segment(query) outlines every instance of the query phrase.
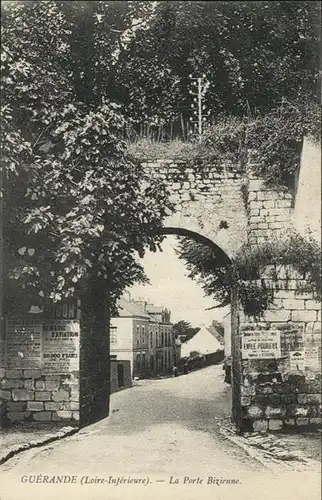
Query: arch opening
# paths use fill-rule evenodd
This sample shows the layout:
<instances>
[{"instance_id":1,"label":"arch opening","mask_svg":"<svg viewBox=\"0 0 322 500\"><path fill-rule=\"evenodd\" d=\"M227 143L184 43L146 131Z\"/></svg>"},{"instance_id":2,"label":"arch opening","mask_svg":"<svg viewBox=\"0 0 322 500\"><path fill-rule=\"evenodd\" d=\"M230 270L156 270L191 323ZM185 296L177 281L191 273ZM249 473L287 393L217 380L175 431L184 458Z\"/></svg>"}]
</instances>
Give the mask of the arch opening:
<instances>
[{"instance_id":1,"label":"arch opening","mask_svg":"<svg viewBox=\"0 0 322 500\"><path fill-rule=\"evenodd\" d=\"M169 226L171 227L163 227L158 230L158 234L164 235L168 235L181 236L190 238L195 241L206 245L210 247L214 252L216 257L220 261L222 265L226 265L231 263L231 259L223 249L213 241L207 237L199 233L185 228L179 227Z\"/></svg>"}]
</instances>

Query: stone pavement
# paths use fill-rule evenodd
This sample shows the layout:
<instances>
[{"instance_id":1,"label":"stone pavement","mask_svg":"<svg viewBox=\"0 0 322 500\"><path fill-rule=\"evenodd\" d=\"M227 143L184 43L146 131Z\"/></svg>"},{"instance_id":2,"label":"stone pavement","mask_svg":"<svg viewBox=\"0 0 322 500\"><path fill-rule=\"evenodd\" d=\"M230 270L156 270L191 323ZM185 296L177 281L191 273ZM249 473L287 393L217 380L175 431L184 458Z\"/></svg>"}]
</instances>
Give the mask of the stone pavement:
<instances>
[{"instance_id":1,"label":"stone pavement","mask_svg":"<svg viewBox=\"0 0 322 500\"><path fill-rule=\"evenodd\" d=\"M251 456L256 456L257 459L267 466L268 462L275 463L282 462L290 468L294 470L321 470L321 434L319 431L299 434L279 433L274 434L265 432L260 432L246 433L242 436L237 436L232 425L228 425L226 421L220 428L222 434L227 438L242 448Z\"/></svg>"},{"instance_id":2,"label":"stone pavement","mask_svg":"<svg viewBox=\"0 0 322 500\"><path fill-rule=\"evenodd\" d=\"M46 444L73 434L78 431L78 427L64 426L57 424L38 424L37 426L33 425L24 424L24 426L15 425L8 428L0 428L0 465L2 464L15 455L23 451Z\"/></svg>"}]
</instances>

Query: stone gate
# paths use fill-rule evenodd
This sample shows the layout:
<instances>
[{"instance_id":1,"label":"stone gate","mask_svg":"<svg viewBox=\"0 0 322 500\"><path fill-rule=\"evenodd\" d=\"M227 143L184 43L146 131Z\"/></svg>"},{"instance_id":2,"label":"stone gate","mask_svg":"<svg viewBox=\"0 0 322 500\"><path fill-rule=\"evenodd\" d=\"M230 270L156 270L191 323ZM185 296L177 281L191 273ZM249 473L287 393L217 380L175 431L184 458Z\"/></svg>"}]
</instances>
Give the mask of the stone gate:
<instances>
[{"instance_id":1,"label":"stone gate","mask_svg":"<svg viewBox=\"0 0 322 500\"><path fill-rule=\"evenodd\" d=\"M274 302L259 320L245 316L239 303L236 291L232 290L232 317L233 397L233 417L238 428L242 430L280 430L286 427L298 427L321 424L321 317L320 304L308 293L299 293L299 285L305 285L305 276L299 274L290 268L281 267L275 270L278 280L278 289L274 296ZM228 257L232 258L242 245L257 246L292 226L304 234L305 229L311 229L316 239L320 242L320 194L312 180L312 175L320 186L320 151L309 142L304 141L298 182L294 193L269 189L262 179L256 178L251 156L248 164L242 170L234 165L225 164L218 168L209 163L201 166L188 164L183 161L160 160L143 163L145 171L150 175L166 182L175 208L165 221L165 233L182 234L206 238ZM268 268L262 277L273 288L270 276L272 269ZM315 198L304 205L303 198L305 192ZM262 346L269 346L271 353L266 350ZM315 209L311 206L315 202Z\"/></svg>"},{"instance_id":2,"label":"stone gate","mask_svg":"<svg viewBox=\"0 0 322 500\"><path fill-rule=\"evenodd\" d=\"M305 284L305 278L291 269L282 268L275 270L278 276L278 288L272 305L258 321L244 315L240 307L236 290L232 290L232 306L231 317L233 369L233 416L238 429L279 430L288 426L297 427L321 424L321 316L320 305L309 293L298 293L298 284ZM221 255L231 259L243 245L256 245L292 226L303 232L307 226L312 227L316 237L320 242L320 198L315 186L320 186L320 152L305 141L296 194L276 192L266 187L263 181L253 175L254 167L251 162L242 169L228 164L216 167L210 163L201 165L169 160L147 161L142 164L147 173L166 182L174 208L165 221L164 233L196 236L213 245ZM37 420L80 420L80 425L86 425L107 415L109 410L109 358L108 333L105 329L107 300L101 297L98 286L97 293L91 293L92 301L85 300L86 307L82 308L80 324L79 363L71 372L65 370L58 376L43 371L42 361L36 370L19 367L7 367L5 358L0 355L0 417L10 421ZM0 354L4 353L4 337L0 336ZM262 278L270 279L270 268ZM315 199L316 210L311 206Z\"/></svg>"}]
</instances>

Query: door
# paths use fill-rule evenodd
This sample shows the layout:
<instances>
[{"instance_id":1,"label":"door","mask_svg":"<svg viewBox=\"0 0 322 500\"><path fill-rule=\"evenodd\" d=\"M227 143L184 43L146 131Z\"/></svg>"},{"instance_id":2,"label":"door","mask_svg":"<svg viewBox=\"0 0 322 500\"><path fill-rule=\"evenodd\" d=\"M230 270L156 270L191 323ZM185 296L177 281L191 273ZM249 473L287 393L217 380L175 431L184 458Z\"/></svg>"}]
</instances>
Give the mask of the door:
<instances>
[{"instance_id":1,"label":"door","mask_svg":"<svg viewBox=\"0 0 322 500\"><path fill-rule=\"evenodd\" d=\"M118 383L118 387L124 387L124 368L122 364L120 362L117 366L117 371Z\"/></svg>"}]
</instances>

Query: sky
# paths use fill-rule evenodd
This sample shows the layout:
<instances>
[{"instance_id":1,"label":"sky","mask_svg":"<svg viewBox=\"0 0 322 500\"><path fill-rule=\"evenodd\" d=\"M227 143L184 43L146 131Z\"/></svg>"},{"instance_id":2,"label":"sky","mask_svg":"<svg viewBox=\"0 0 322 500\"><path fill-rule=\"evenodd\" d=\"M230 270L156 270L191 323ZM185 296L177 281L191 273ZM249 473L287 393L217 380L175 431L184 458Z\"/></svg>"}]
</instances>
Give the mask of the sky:
<instances>
[{"instance_id":1,"label":"sky","mask_svg":"<svg viewBox=\"0 0 322 500\"><path fill-rule=\"evenodd\" d=\"M210 297L205 297L204 293L200 285L196 282L188 277L188 272L183 262L179 260L174 249L177 241L175 236L167 236L162 245L162 252L147 252L145 257L139 260L143 266L150 283L146 285L136 285L129 289L130 294L132 299L142 299L153 303L157 306L163 306L171 311L171 321L176 322L182 320L190 322L193 327L205 325L206 326L210 325L213 319L220 321L223 315L228 312L228 308L217 310L218 309L207 311L206 309L215 305L214 300Z\"/></svg>"}]
</instances>

